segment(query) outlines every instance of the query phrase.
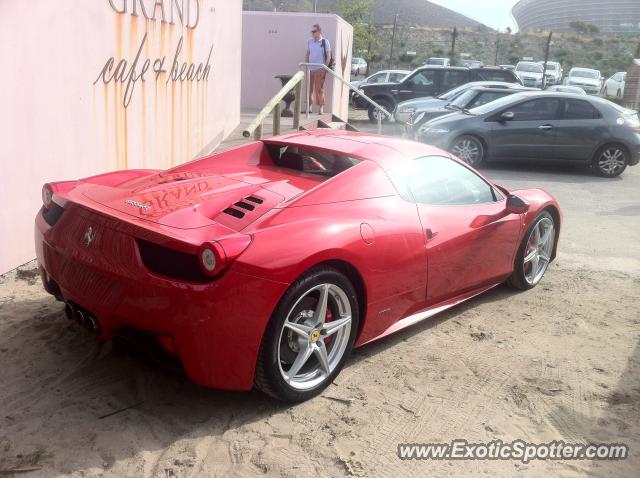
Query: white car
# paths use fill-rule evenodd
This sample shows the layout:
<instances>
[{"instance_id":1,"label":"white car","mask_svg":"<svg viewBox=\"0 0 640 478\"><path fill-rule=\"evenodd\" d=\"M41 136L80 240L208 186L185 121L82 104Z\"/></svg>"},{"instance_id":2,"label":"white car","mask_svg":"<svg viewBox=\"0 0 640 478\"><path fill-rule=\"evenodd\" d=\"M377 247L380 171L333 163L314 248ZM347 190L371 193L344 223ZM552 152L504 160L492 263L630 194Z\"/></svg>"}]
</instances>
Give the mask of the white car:
<instances>
[{"instance_id":1,"label":"white car","mask_svg":"<svg viewBox=\"0 0 640 478\"><path fill-rule=\"evenodd\" d=\"M554 85L562 83L563 73L562 65L558 62L552 61L547 61L546 69L545 71L546 85ZM544 66L544 61L540 61L539 63Z\"/></svg>"},{"instance_id":2,"label":"white car","mask_svg":"<svg viewBox=\"0 0 640 478\"><path fill-rule=\"evenodd\" d=\"M362 80L351 81L351 85L359 89L363 84L385 83L399 83L412 71L406 70L383 70L377 72ZM350 96L356 106L362 108L368 106L368 103L351 90Z\"/></svg>"},{"instance_id":3,"label":"white car","mask_svg":"<svg viewBox=\"0 0 640 478\"><path fill-rule=\"evenodd\" d=\"M552 85L545 90L548 91L555 91L565 93L570 93L582 95L588 95L583 88L577 86L559 85Z\"/></svg>"},{"instance_id":4,"label":"white car","mask_svg":"<svg viewBox=\"0 0 640 478\"><path fill-rule=\"evenodd\" d=\"M430 57L426 62L425 65L440 66L447 67L451 65L451 62L449 58L434 57Z\"/></svg>"},{"instance_id":5,"label":"white car","mask_svg":"<svg viewBox=\"0 0 640 478\"><path fill-rule=\"evenodd\" d=\"M573 67L570 71L565 80L565 85L572 86L578 86L585 90L588 94L599 94L602 87L602 78L599 70L577 67Z\"/></svg>"},{"instance_id":6,"label":"white car","mask_svg":"<svg viewBox=\"0 0 640 478\"><path fill-rule=\"evenodd\" d=\"M355 76L364 75L367 70L367 63L365 59L356 57L352 58L351 67L351 74Z\"/></svg>"},{"instance_id":7,"label":"white car","mask_svg":"<svg viewBox=\"0 0 640 478\"><path fill-rule=\"evenodd\" d=\"M602 93L606 96L612 97L613 96L619 98L623 97L624 93L625 84L626 78L626 72L617 72L605 81Z\"/></svg>"},{"instance_id":8,"label":"white car","mask_svg":"<svg viewBox=\"0 0 640 478\"><path fill-rule=\"evenodd\" d=\"M524 86L541 88L543 83L543 66L539 63L528 61L521 61L516 65L515 72L522 82Z\"/></svg>"}]
</instances>

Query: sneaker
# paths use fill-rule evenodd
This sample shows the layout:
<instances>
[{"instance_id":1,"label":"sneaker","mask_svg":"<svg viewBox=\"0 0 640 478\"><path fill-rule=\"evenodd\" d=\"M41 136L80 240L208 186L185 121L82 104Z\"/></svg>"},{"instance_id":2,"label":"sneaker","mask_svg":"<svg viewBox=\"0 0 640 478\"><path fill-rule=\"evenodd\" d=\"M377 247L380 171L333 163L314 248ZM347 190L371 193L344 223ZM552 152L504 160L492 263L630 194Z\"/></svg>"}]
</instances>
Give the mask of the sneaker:
<instances>
[{"instance_id":1,"label":"sneaker","mask_svg":"<svg viewBox=\"0 0 640 478\"><path fill-rule=\"evenodd\" d=\"M324 108L322 107L320 107L319 112L320 115L324 115Z\"/></svg>"}]
</instances>

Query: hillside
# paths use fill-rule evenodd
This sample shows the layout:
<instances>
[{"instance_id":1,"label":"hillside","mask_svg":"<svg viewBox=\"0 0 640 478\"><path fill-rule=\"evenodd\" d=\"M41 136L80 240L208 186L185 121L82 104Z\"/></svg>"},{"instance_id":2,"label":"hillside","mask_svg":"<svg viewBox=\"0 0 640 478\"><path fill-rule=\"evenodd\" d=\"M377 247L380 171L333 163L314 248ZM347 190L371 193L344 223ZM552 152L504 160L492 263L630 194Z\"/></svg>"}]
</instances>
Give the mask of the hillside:
<instances>
[{"instance_id":1,"label":"hillside","mask_svg":"<svg viewBox=\"0 0 640 478\"><path fill-rule=\"evenodd\" d=\"M441 6L432 3L426 0L395 0L391 2L387 0L374 0L372 8L375 24L393 24L396 12L399 14L399 20L402 24L425 27L440 28L458 27L463 28L487 28L480 23L465 16ZM313 8L313 0L244 0L243 5L244 10L273 11L311 12ZM317 0L317 12L328 12L337 13L336 0Z\"/></svg>"}]
</instances>

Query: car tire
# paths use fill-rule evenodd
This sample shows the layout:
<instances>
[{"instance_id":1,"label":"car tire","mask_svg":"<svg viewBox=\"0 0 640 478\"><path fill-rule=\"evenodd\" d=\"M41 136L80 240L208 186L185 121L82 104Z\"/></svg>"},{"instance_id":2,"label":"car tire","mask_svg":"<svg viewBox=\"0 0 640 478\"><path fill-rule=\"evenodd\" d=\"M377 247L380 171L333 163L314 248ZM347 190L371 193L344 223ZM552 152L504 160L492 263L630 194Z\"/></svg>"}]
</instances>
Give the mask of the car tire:
<instances>
[{"instance_id":1,"label":"car tire","mask_svg":"<svg viewBox=\"0 0 640 478\"><path fill-rule=\"evenodd\" d=\"M300 402L318 395L331 383L341 370L354 345L359 323L359 306L356 290L347 277L333 268L321 266L308 271L290 285L275 309L263 337L257 361L254 382L256 388L273 397L286 402ZM323 297L326 313L322 316L323 308L319 306ZM295 372L290 373L295 366Z\"/></svg>"},{"instance_id":2,"label":"car tire","mask_svg":"<svg viewBox=\"0 0 640 478\"><path fill-rule=\"evenodd\" d=\"M514 265L514 269L511 275L507 280L507 285L520 290L527 290L536 286L540 281L548 268L551 261L557 234L557 225L551 214L546 211L542 211L535 219L526 231L523 240L518 249ZM545 236L548 232L549 236Z\"/></svg>"},{"instance_id":3,"label":"car tire","mask_svg":"<svg viewBox=\"0 0 640 478\"><path fill-rule=\"evenodd\" d=\"M478 137L471 135L462 135L453 140L449 149L450 152L463 161L473 167L477 167L481 165L485 159L486 151L484 144Z\"/></svg>"},{"instance_id":4,"label":"car tire","mask_svg":"<svg viewBox=\"0 0 640 478\"><path fill-rule=\"evenodd\" d=\"M602 177L612 178L620 175L626 168L628 164L628 153L621 145L614 144L604 146L597 151L592 160L592 167L597 174Z\"/></svg>"},{"instance_id":5,"label":"car tire","mask_svg":"<svg viewBox=\"0 0 640 478\"><path fill-rule=\"evenodd\" d=\"M370 121L374 123L378 121L377 115L382 114L382 122L386 122L389 121L389 117L381 113L373 104L369 104L368 109L368 116ZM383 99L378 100L374 99L378 104L384 108L391 114L393 109L393 104L389 100Z\"/></svg>"}]
</instances>

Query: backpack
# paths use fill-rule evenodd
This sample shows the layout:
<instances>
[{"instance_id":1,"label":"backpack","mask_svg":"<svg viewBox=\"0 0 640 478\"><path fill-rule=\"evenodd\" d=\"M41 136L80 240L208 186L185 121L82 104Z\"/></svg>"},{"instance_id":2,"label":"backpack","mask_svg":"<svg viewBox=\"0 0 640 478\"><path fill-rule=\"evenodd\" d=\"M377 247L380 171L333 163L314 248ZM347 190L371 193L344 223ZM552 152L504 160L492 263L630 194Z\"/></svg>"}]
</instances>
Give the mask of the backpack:
<instances>
[{"instance_id":1,"label":"backpack","mask_svg":"<svg viewBox=\"0 0 640 478\"><path fill-rule=\"evenodd\" d=\"M325 40L323 37L321 44L324 51L324 54L325 62L329 68L333 70L335 67L335 60L332 53L330 56L327 61L328 54L327 56L326 38Z\"/></svg>"}]
</instances>

